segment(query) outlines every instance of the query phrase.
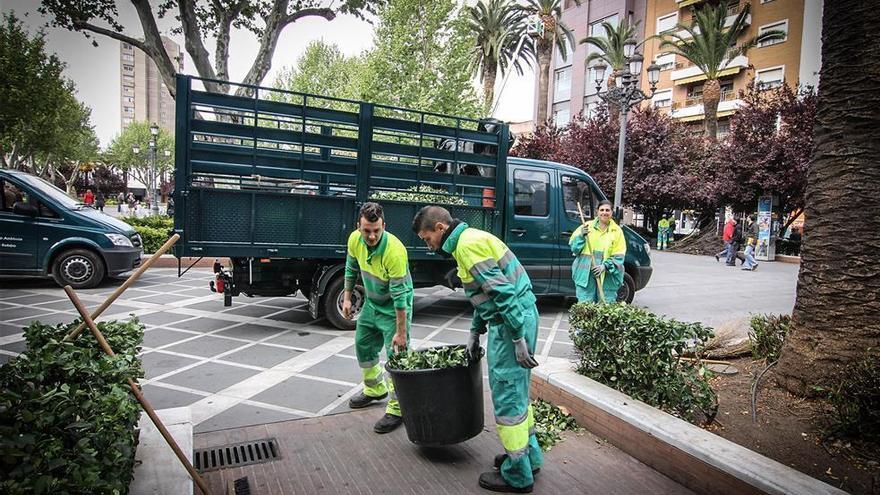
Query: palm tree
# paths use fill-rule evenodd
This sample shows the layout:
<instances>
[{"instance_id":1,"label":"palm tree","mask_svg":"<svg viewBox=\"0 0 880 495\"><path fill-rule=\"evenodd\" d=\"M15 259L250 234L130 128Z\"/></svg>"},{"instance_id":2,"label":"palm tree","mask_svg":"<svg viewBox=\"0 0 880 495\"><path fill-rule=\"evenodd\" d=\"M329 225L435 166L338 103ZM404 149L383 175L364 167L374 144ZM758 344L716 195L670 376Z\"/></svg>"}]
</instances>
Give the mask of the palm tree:
<instances>
[{"instance_id":1,"label":"palm tree","mask_svg":"<svg viewBox=\"0 0 880 495\"><path fill-rule=\"evenodd\" d=\"M525 21L526 14L521 7L510 0L480 0L474 7L468 7L470 26L476 36L471 67L474 75L479 77L483 85L484 105L486 112L491 111L494 95L494 87L499 70L502 76L513 66L519 75L523 74L523 61L528 61L534 58L534 41L526 33Z\"/></svg>"},{"instance_id":2,"label":"palm tree","mask_svg":"<svg viewBox=\"0 0 880 495\"><path fill-rule=\"evenodd\" d=\"M628 42L636 43L636 34L635 29L639 22L631 25L625 17L615 26L603 21L602 26L605 31L605 36L589 36L580 41L581 44L587 44L597 48L599 52L590 52L586 58L586 67L590 66L592 62L599 59L604 61L611 70L608 82L608 87L613 87L615 83L615 77L628 61L624 52L624 45ZM635 44L637 48L645 41Z\"/></svg>"},{"instance_id":3,"label":"palm tree","mask_svg":"<svg viewBox=\"0 0 880 495\"><path fill-rule=\"evenodd\" d=\"M548 102L550 69L552 53L554 44L562 57L567 57L568 48L574 46L574 37L571 29L561 22L563 6L563 0L527 0L526 12L539 16L543 24L543 34L537 38L535 49L537 54L539 88L536 124L540 124L548 120ZM575 0L576 5L580 5L580 0Z\"/></svg>"},{"instance_id":4,"label":"palm tree","mask_svg":"<svg viewBox=\"0 0 880 495\"><path fill-rule=\"evenodd\" d=\"M751 48L762 42L784 39L786 32L774 30L764 32L737 45L737 40L747 29L747 19L750 9L750 4L746 3L729 28L725 28L725 19L729 8L726 1L715 7L709 6L694 11L693 22L689 25L677 24L676 28L687 33L686 35L675 32L664 35L660 45L661 50L681 56L699 68L707 78L704 84L702 96L705 118L705 129L709 139L716 140L717 130L717 110L720 99L720 90L719 75L734 58L745 54Z\"/></svg>"},{"instance_id":5,"label":"palm tree","mask_svg":"<svg viewBox=\"0 0 880 495\"><path fill-rule=\"evenodd\" d=\"M880 300L877 296L880 285L880 266L876 261L880 219L877 195L880 185L876 158L880 141L880 84L880 14L875 3L856 0L836 0L824 4L822 58L813 151L806 178L804 234L792 327L783 347L777 370L777 380L789 390L800 395L813 395L821 388L832 389L844 366L872 354L876 357L880 349ZM850 402L856 407L870 403Z\"/></svg>"}]
</instances>

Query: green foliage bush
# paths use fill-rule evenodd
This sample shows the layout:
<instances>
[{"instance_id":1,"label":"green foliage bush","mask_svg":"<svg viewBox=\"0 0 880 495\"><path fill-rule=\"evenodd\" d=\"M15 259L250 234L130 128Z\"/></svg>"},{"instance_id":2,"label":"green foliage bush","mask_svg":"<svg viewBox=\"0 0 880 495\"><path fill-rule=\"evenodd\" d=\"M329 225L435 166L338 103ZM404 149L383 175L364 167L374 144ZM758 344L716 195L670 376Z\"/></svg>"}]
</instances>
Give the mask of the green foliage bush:
<instances>
[{"instance_id":1,"label":"green foliage bush","mask_svg":"<svg viewBox=\"0 0 880 495\"><path fill-rule=\"evenodd\" d=\"M581 429L573 417L565 413L557 406L541 399L537 399L532 402L535 422L535 434L542 451L546 452L552 449L555 444L562 440L561 432L567 430L576 431L580 431Z\"/></svg>"},{"instance_id":2,"label":"green foliage bush","mask_svg":"<svg viewBox=\"0 0 880 495\"><path fill-rule=\"evenodd\" d=\"M759 315L753 315L750 320L750 325L749 338L753 357L757 359L765 359L769 362L774 362L779 358L783 343L791 324L791 319L790 315L782 315L763 314Z\"/></svg>"},{"instance_id":3,"label":"green foliage bush","mask_svg":"<svg viewBox=\"0 0 880 495\"><path fill-rule=\"evenodd\" d=\"M131 481L138 436L137 425L141 408L125 383L128 378L136 380L145 375L136 353L143 339L143 325L134 318L129 322L104 322L97 324L116 354L113 358L103 353L93 336L87 330L72 342L61 342L75 324L50 326L34 321L25 331L27 350L0 368L0 493L16 494L25 493L127 493Z\"/></svg>"},{"instance_id":4,"label":"green foliage bush","mask_svg":"<svg viewBox=\"0 0 880 495\"><path fill-rule=\"evenodd\" d=\"M157 216L137 217L122 217L121 220L130 225L140 234L143 243L144 253L155 253L173 233L173 219L163 216Z\"/></svg>"},{"instance_id":5,"label":"green foliage bush","mask_svg":"<svg viewBox=\"0 0 880 495\"><path fill-rule=\"evenodd\" d=\"M571 337L579 357L577 372L690 422L696 419L699 412L709 422L717 413L717 397L706 380L712 375L703 365L698 368L677 359L693 346L699 346L713 336L713 330L698 323L686 323L658 316L640 308L624 304L577 303L570 309Z\"/></svg>"},{"instance_id":6,"label":"green foliage bush","mask_svg":"<svg viewBox=\"0 0 880 495\"><path fill-rule=\"evenodd\" d=\"M829 397L836 411L834 422L836 432L841 434L874 442L880 442L880 355L876 354L870 355L870 348L868 356L845 367L836 385L829 393Z\"/></svg>"},{"instance_id":7,"label":"green foliage bush","mask_svg":"<svg viewBox=\"0 0 880 495\"><path fill-rule=\"evenodd\" d=\"M468 365L468 358L465 347L466 346L445 346L432 348L421 350L409 350L395 354L388 360L388 365L389 369L404 370L439 369L460 367L464 367Z\"/></svg>"},{"instance_id":8,"label":"green foliage bush","mask_svg":"<svg viewBox=\"0 0 880 495\"><path fill-rule=\"evenodd\" d=\"M404 191L386 191L374 192L369 199L376 200L385 200L404 201L426 203L460 205L468 205L467 201L463 198L458 196L451 196L444 190L425 185L411 187Z\"/></svg>"}]
</instances>

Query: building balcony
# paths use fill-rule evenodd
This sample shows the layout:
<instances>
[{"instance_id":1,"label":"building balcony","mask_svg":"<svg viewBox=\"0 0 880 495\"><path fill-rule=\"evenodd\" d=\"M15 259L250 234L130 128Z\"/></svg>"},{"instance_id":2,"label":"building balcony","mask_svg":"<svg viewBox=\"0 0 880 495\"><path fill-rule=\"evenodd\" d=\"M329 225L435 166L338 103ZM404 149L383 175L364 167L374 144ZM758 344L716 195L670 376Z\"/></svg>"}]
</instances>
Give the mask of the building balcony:
<instances>
[{"instance_id":1,"label":"building balcony","mask_svg":"<svg viewBox=\"0 0 880 495\"><path fill-rule=\"evenodd\" d=\"M684 122L700 120L704 119L704 108L702 102L702 95L689 97L682 101L674 102L671 109L670 116ZM731 115L739 108L743 105L743 101L737 98L736 92L732 90L722 91L717 111L718 118Z\"/></svg>"},{"instance_id":2,"label":"building balcony","mask_svg":"<svg viewBox=\"0 0 880 495\"><path fill-rule=\"evenodd\" d=\"M678 8L682 8L703 3L707 0L676 0L676 1Z\"/></svg>"},{"instance_id":3,"label":"building balcony","mask_svg":"<svg viewBox=\"0 0 880 495\"><path fill-rule=\"evenodd\" d=\"M700 68L688 62L678 62L675 69L670 74L670 79L676 85L688 84L707 79L707 78ZM721 70L718 76L719 78L734 75L749 67L749 58L741 55L734 58Z\"/></svg>"}]
</instances>

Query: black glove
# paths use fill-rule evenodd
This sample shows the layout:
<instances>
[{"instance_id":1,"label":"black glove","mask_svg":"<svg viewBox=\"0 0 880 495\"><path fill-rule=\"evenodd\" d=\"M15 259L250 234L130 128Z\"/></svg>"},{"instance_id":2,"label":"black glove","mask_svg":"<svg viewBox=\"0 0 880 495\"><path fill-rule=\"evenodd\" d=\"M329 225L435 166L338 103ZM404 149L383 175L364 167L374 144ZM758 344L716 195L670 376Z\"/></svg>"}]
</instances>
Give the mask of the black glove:
<instances>
[{"instance_id":1,"label":"black glove","mask_svg":"<svg viewBox=\"0 0 880 495\"><path fill-rule=\"evenodd\" d=\"M470 332L468 343L466 348L470 359L475 361L480 358L480 334L476 332Z\"/></svg>"},{"instance_id":2,"label":"black glove","mask_svg":"<svg viewBox=\"0 0 880 495\"><path fill-rule=\"evenodd\" d=\"M519 365L524 368L530 369L536 367L539 363L534 358L528 348L528 345L524 338L514 339L516 359Z\"/></svg>"}]
</instances>

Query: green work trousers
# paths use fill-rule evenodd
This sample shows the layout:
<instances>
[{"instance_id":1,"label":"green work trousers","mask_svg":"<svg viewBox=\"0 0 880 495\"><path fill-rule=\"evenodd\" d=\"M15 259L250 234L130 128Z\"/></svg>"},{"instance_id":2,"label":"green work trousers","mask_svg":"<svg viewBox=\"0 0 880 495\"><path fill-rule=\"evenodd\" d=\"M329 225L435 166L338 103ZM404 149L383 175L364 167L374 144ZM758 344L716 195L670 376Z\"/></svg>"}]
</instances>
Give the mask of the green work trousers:
<instances>
[{"instance_id":1,"label":"green work trousers","mask_svg":"<svg viewBox=\"0 0 880 495\"><path fill-rule=\"evenodd\" d=\"M372 302L367 299L364 304L356 323L355 339L355 352L364 380L364 394L370 397L378 397L388 393L390 397L386 409L386 413L401 417L400 407L394 389L392 380L385 378L384 371L379 361L379 354L384 346L387 358L393 357L392 339L396 332L396 317L381 313L376 310ZM408 308L407 313L407 346L409 343L409 334L412 312Z\"/></svg>"}]
</instances>

